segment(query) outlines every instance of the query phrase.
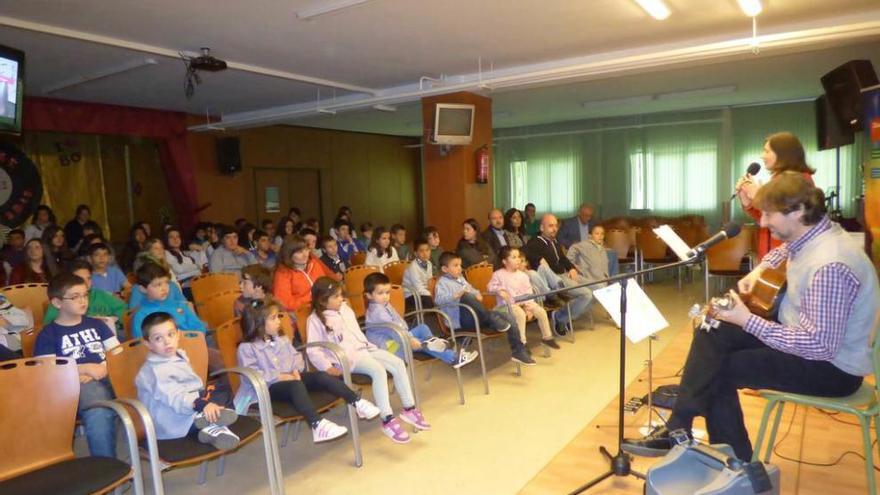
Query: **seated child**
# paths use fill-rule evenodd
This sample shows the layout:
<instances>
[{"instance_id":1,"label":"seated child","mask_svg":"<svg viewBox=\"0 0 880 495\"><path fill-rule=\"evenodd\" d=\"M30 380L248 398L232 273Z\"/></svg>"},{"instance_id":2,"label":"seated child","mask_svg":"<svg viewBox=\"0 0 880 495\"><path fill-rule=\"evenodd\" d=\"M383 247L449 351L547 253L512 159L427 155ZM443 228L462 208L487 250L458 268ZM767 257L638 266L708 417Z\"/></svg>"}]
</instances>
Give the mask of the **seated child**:
<instances>
[{"instance_id":1,"label":"seated child","mask_svg":"<svg viewBox=\"0 0 880 495\"><path fill-rule=\"evenodd\" d=\"M400 260L409 260L411 257L411 252L409 247L406 243L406 228L401 224L397 223L390 227L390 236L392 241L392 245L397 252Z\"/></svg>"},{"instance_id":2,"label":"seated child","mask_svg":"<svg viewBox=\"0 0 880 495\"><path fill-rule=\"evenodd\" d=\"M440 266L439 261L440 256L444 250L440 246L440 240L438 228L431 226L427 226L424 231L424 237L427 241L430 247L430 258L432 265L435 269Z\"/></svg>"},{"instance_id":3,"label":"seated child","mask_svg":"<svg viewBox=\"0 0 880 495\"><path fill-rule=\"evenodd\" d=\"M139 399L150 413L155 426L156 436L160 440L176 439L191 436L220 450L235 449L241 439L227 427L238 419L236 412L226 408L215 399L213 386L206 387L199 375L194 371L184 351L178 348L180 336L172 315L164 312L153 312L143 320L142 331L145 343L150 352L146 360L136 376L135 382Z\"/></svg>"},{"instance_id":4,"label":"seated child","mask_svg":"<svg viewBox=\"0 0 880 495\"><path fill-rule=\"evenodd\" d=\"M462 310L457 303L463 304L474 310L481 328L485 327L500 332L507 332L507 339L512 353L511 359L518 363L531 366L536 364L521 341L518 330L514 332L507 331L516 323L510 315L485 309L481 303L483 297L462 275L461 259L457 254L450 252L444 252L440 257L440 269L442 273L437 282L435 290L435 305L450 317L453 325L456 330L460 328L471 329L475 328L476 324L470 311Z\"/></svg>"},{"instance_id":5,"label":"seated child","mask_svg":"<svg viewBox=\"0 0 880 495\"><path fill-rule=\"evenodd\" d=\"M311 307L313 311L307 320L308 342L331 342L341 346L353 372L369 375L372 380L372 389L374 400L380 409L383 433L396 443L406 443L412 440L399 421L403 420L419 430L430 430L430 426L416 407L411 385L405 363L395 355L373 345L362 332L352 309L345 303L340 283L328 277L320 277L312 287ZM315 367L334 376L341 376L342 372L338 364L334 362L323 349L311 348L306 352ZM398 419L393 415L387 383L387 372L391 374L403 407Z\"/></svg>"},{"instance_id":6,"label":"seated child","mask_svg":"<svg viewBox=\"0 0 880 495\"><path fill-rule=\"evenodd\" d=\"M352 235L352 226L347 220L339 219L334 224L337 234L337 250L340 257L348 266L352 255L360 250L356 241Z\"/></svg>"},{"instance_id":7,"label":"seated child","mask_svg":"<svg viewBox=\"0 0 880 495\"><path fill-rule=\"evenodd\" d=\"M2 294L0 294L0 344L9 350L20 354L21 348L20 333L33 327L33 317L30 310L17 308Z\"/></svg>"},{"instance_id":8,"label":"seated child","mask_svg":"<svg viewBox=\"0 0 880 495\"><path fill-rule=\"evenodd\" d=\"M91 245L88 249L88 260L92 266L91 283L94 288L113 294L119 294L125 289L130 288L131 284L122 271L117 265L111 263L112 259L110 253L110 249L108 245L103 243L97 243Z\"/></svg>"},{"instance_id":9,"label":"seated child","mask_svg":"<svg viewBox=\"0 0 880 495\"><path fill-rule=\"evenodd\" d=\"M367 276L364 281L364 294L369 303L366 313L366 323L370 325L388 323L396 323L407 329L407 324L390 303L391 285L389 278L385 275L377 272ZM428 326L423 323L409 329L411 344L414 351L421 351L439 359L457 369L471 362L479 356L478 351L468 351L463 348L457 353L451 349L447 349L447 341L434 336ZM371 328L366 331L367 339L381 349L385 349L401 358L405 357L402 349L395 337L396 333L380 328Z\"/></svg>"},{"instance_id":10,"label":"seated child","mask_svg":"<svg viewBox=\"0 0 880 495\"><path fill-rule=\"evenodd\" d=\"M543 307L534 300L517 303L513 299L519 296L535 294L527 274L520 270L521 258L519 248L504 245L499 252L498 260L500 261L498 269L494 272L488 284L488 291L498 294L496 310L507 311L509 305L519 328L521 341L526 344L526 324L529 317L533 316L538 322L544 344L555 349L559 349L551 330L547 312Z\"/></svg>"},{"instance_id":11,"label":"seated child","mask_svg":"<svg viewBox=\"0 0 880 495\"><path fill-rule=\"evenodd\" d=\"M241 278L239 284L242 294L233 304L234 316L239 317L243 315L246 306L250 305L253 301L265 299L267 295L272 293L272 271L260 264L253 264L245 267L241 270Z\"/></svg>"},{"instance_id":12,"label":"seated child","mask_svg":"<svg viewBox=\"0 0 880 495\"><path fill-rule=\"evenodd\" d=\"M104 322L87 316L89 293L85 279L64 271L50 281L47 290L51 305L58 311L57 317L40 331L35 342L34 355L66 357L76 361L79 373L80 391L77 412L85 428L87 442L92 456L116 458L115 412L106 408L87 408L98 401L112 400L114 396L107 374L105 352L120 343Z\"/></svg>"},{"instance_id":13,"label":"seated child","mask_svg":"<svg viewBox=\"0 0 880 495\"><path fill-rule=\"evenodd\" d=\"M347 428L319 416L317 411L309 396L309 391L322 391L343 399L355 408L360 419L371 419L379 415L379 409L367 400L361 398L342 381L323 371L305 371L304 361L281 328L282 307L270 297L263 300L253 300L245 309L241 322L243 340L237 350L238 364L258 371L267 382L272 401L288 402L306 419L311 429L314 443L327 441L340 437L348 432ZM245 410L253 402L256 395L250 382L244 379L236 397L237 410Z\"/></svg>"},{"instance_id":14,"label":"seated child","mask_svg":"<svg viewBox=\"0 0 880 495\"><path fill-rule=\"evenodd\" d=\"M118 331L122 329L122 323L126 308L125 303L108 292L95 288L92 284L92 274L90 264L82 260L74 260L69 265L69 272L80 277L85 281L88 292L88 307L86 315L102 320L112 330L118 335ZM58 314L58 309L50 305L45 312L43 320L44 325L54 321Z\"/></svg>"},{"instance_id":15,"label":"seated child","mask_svg":"<svg viewBox=\"0 0 880 495\"><path fill-rule=\"evenodd\" d=\"M582 275L586 280L592 282L609 278L609 258L604 244L605 232L604 228L600 223L591 228L589 239L572 244L566 253L566 256ZM590 287L594 290L604 287L606 284L598 284Z\"/></svg>"},{"instance_id":16,"label":"seated child","mask_svg":"<svg viewBox=\"0 0 880 495\"><path fill-rule=\"evenodd\" d=\"M207 329L206 325L198 318L182 297L178 299L171 296L170 281L170 274L167 269L155 263L147 262L136 273L138 285L134 291L140 292L142 296L142 301L132 317L132 338L140 338L142 334L141 326L145 318L152 313L163 312L171 314L180 330L195 330L205 333Z\"/></svg>"},{"instance_id":17,"label":"seated child","mask_svg":"<svg viewBox=\"0 0 880 495\"><path fill-rule=\"evenodd\" d=\"M255 243L255 247L251 251L255 260L259 263L267 268L272 269L276 264L277 259L273 244L272 244L270 235L266 232L262 230L256 230L253 234L253 242Z\"/></svg>"},{"instance_id":18,"label":"seated child","mask_svg":"<svg viewBox=\"0 0 880 495\"><path fill-rule=\"evenodd\" d=\"M345 262L338 253L338 246L337 241L328 236L322 239L322 253L320 260L335 273L341 276L345 273L347 267Z\"/></svg>"},{"instance_id":19,"label":"seated child","mask_svg":"<svg viewBox=\"0 0 880 495\"><path fill-rule=\"evenodd\" d=\"M418 239L413 243L414 251L414 258L405 271L403 277L403 283L406 300L406 311L409 312L416 308L414 297L419 297L422 309L434 308L433 300L428 289L428 282L434 275L434 265L431 260L431 250L430 245L426 239ZM414 290L417 294L412 294Z\"/></svg>"},{"instance_id":20,"label":"seated child","mask_svg":"<svg viewBox=\"0 0 880 495\"><path fill-rule=\"evenodd\" d=\"M370 245L372 239L373 229L373 224L369 222L364 222L366 223L361 224L359 229L361 234L358 238L354 239L354 243L355 242L359 251L366 252Z\"/></svg>"},{"instance_id":21,"label":"seated child","mask_svg":"<svg viewBox=\"0 0 880 495\"><path fill-rule=\"evenodd\" d=\"M391 244L391 239L390 232L380 226L373 229L373 237L366 255L365 265L375 266L382 270L386 264L400 260L396 249Z\"/></svg>"}]
</instances>

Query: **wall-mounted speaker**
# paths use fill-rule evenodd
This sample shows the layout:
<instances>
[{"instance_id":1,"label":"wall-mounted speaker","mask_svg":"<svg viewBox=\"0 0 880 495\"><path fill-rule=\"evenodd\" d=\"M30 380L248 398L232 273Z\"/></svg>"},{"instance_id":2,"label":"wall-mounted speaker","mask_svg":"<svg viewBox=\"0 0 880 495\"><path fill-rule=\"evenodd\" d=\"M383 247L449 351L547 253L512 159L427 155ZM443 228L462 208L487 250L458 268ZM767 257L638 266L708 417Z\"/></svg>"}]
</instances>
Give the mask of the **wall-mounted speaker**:
<instances>
[{"instance_id":1,"label":"wall-mounted speaker","mask_svg":"<svg viewBox=\"0 0 880 495\"><path fill-rule=\"evenodd\" d=\"M231 174L242 170L242 165L240 151L240 141L238 137L230 137L226 138L219 138L216 142L216 151L218 164L221 172Z\"/></svg>"},{"instance_id":2,"label":"wall-mounted speaker","mask_svg":"<svg viewBox=\"0 0 880 495\"><path fill-rule=\"evenodd\" d=\"M832 149L854 143L854 133L851 128L842 126L840 122L834 113L832 108L826 95L821 95L815 102L816 122L818 149L823 150Z\"/></svg>"},{"instance_id":3,"label":"wall-mounted speaker","mask_svg":"<svg viewBox=\"0 0 880 495\"><path fill-rule=\"evenodd\" d=\"M822 76L821 81L831 107L842 126L857 131L862 130L862 106L861 89L873 86L878 84L878 78L870 60L851 60Z\"/></svg>"}]
</instances>

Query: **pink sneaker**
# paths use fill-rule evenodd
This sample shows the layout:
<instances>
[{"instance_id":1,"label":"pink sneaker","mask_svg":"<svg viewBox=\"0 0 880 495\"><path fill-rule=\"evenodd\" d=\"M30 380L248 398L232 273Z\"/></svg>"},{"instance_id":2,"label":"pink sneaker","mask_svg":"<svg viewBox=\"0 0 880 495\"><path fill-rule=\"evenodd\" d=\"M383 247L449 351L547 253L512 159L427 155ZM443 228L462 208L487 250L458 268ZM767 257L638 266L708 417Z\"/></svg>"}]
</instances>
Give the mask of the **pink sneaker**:
<instances>
[{"instance_id":1,"label":"pink sneaker","mask_svg":"<svg viewBox=\"0 0 880 495\"><path fill-rule=\"evenodd\" d=\"M401 423L397 418L393 418L386 423L383 423L382 427L383 433L396 443L408 443L411 439Z\"/></svg>"},{"instance_id":2,"label":"pink sneaker","mask_svg":"<svg viewBox=\"0 0 880 495\"><path fill-rule=\"evenodd\" d=\"M408 410L404 410L399 414L400 419L408 423L418 429L427 431L431 429L430 425L424 418L421 412L416 408Z\"/></svg>"}]
</instances>

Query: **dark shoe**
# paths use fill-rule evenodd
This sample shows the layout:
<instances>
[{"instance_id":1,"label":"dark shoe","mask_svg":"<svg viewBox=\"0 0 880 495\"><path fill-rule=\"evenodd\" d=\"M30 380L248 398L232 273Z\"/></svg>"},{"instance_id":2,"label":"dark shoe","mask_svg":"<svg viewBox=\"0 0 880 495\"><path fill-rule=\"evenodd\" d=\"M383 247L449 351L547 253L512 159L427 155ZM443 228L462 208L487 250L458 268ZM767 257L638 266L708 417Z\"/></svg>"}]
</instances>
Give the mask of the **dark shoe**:
<instances>
[{"instance_id":1,"label":"dark shoe","mask_svg":"<svg viewBox=\"0 0 880 495\"><path fill-rule=\"evenodd\" d=\"M513 352L511 360L526 366L533 366L537 364L535 360L531 356L530 357L524 347Z\"/></svg>"},{"instance_id":2,"label":"dark shoe","mask_svg":"<svg viewBox=\"0 0 880 495\"><path fill-rule=\"evenodd\" d=\"M556 342L554 338L549 338L551 339L542 339L542 343L545 345L554 349L560 349L560 347Z\"/></svg>"},{"instance_id":3,"label":"dark shoe","mask_svg":"<svg viewBox=\"0 0 880 495\"><path fill-rule=\"evenodd\" d=\"M557 322L555 328L557 335L561 336L565 336L568 335L569 331L568 323L567 322L563 322L559 321L561 322Z\"/></svg>"},{"instance_id":4,"label":"dark shoe","mask_svg":"<svg viewBox=\"0 0 880 495\"><path fill-rule=\"evenodd\" d=\"M556 295L551 295L545 297L544 305L546 310L554 310L559 309L565 307L565 302Z\"/></svg>"},{"instance_id":5,"label":"dark shoe","mask_svg":"<svg viewBox=\"0 0 880 495\"><path fill-rule=\"evenodd\" d=\"M660 457L665 456L675 443L671 437L668 429L664 426L660 426L648 435L640 439L624 439L622 444L621 449L626 452L634 455L648 457Z\"/></svg>"}]
</instances>

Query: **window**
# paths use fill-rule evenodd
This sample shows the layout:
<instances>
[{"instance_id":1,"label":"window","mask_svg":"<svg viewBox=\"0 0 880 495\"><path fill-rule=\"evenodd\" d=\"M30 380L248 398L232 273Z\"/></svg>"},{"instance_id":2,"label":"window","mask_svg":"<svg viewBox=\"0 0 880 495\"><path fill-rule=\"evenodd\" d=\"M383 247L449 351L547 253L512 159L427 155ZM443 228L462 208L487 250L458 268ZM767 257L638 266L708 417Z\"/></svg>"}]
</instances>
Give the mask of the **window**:
<instances>
[{"instance_id":1,"label":"window","mask_svg":"<svg viewBox=\"0 0 880 495\"><path fill-rule=\"evenodd\" d=\"M578 204L576 187L578 183L579 170L571 160L561 159L546 159L532 161L518 160L510 162L510 179L511 203L519 208L528 203L534 203L537 211L568 214L576 209Z\"/></svg>"}]
</instances>

